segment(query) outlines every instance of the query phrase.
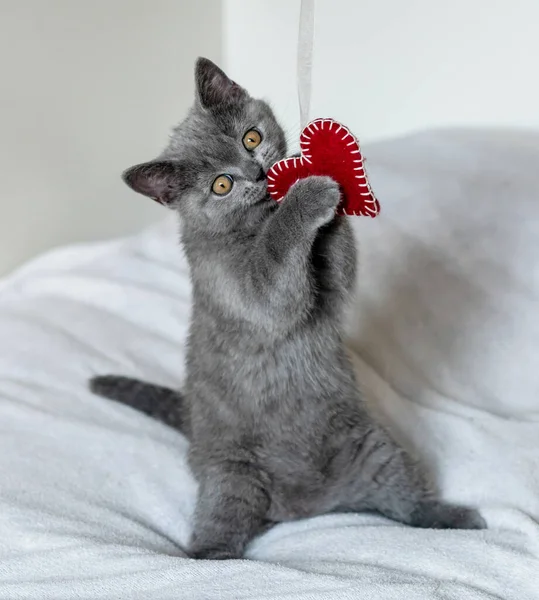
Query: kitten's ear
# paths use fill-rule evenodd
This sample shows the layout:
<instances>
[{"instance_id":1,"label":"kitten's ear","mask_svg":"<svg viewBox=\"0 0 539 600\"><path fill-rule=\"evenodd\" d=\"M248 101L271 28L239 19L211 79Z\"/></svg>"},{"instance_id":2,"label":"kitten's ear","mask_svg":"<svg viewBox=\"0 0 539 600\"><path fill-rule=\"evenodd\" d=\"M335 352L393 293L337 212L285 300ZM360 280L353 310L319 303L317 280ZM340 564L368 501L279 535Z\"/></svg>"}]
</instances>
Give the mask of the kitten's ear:
<instances>
[{"instance_id":1,"label":"kitten's ear","mask_svg":"<svg viewBox=\"0 0 539 600\"><path fill-rule=\"evenodd\" d=\"M136 165L124 171L122 177L125 183L135 191L139 193L147 196L164 205L171 205L177 198L178 193L182 190L183 168L178 162L167 160L156 160Z\"/></svg>"},{"instance_id":2,"label":"kitten's ear","mask_svg":"<svg viewBox=\"0 0 539 600\"><path fill-rule=\"evenodd\" d=\"M195 78L197 98L200 104L205 108L210 109L218 105L225 103L236 103L241 102L248 98L247 91L233 81L216 65L208 59L201 57L197 59L195 70Z\"/></svg>"}]
</instances>

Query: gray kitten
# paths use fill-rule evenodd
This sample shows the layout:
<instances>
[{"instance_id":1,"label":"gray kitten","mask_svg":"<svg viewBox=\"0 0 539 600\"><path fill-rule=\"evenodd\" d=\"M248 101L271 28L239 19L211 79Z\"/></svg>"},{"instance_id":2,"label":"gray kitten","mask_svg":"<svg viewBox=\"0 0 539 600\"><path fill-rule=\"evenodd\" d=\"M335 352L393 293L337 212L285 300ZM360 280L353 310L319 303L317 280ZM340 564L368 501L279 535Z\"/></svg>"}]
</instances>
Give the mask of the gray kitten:
<instances>
[{"instance_id":1,"label":"gray kitten","mask_svg":"<svg viewBox=\"0 0 539 600\"><path fill-rule=\"evenodd\" d=\"M177 210L181 217L181 239L189 262L193 288L193 304L187 354L187 374L183 393L118 376L97 377L91 381L92 391L136 408L182 431L191 440L189 462L200 485L190 552L194 558L223 559L241 557L249 541L272 524L337 511L375 511L391 519L416 527L479 529L486 525L476 510L441 502L421 467L366 410L343 344L343 313L354 288L356 255L353 236L346 218L334 216L341 197L338 185L328 177L310 177L296 182L280 206L268 197L265 174L271 165L286 154L285 136L267 103L254 99L207 58L196 63L196 100L185 120L175 129L167 149L155 160L135 166L124 172L124 179L131 188Z\"/></svg>"}]
</instances>

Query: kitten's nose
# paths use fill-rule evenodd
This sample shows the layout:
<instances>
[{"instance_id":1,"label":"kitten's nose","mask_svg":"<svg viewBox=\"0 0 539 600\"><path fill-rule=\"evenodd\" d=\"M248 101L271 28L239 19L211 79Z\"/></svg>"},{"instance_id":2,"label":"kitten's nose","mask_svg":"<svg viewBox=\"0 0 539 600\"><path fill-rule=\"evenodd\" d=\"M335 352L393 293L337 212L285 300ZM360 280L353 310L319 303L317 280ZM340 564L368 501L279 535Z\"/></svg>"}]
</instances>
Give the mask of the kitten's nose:
<instances>
[{"instance_id":1,"label":"kitten's nose","mask_svg":"<svg viewBox=\"0 0 539 600\"><path fill-rule=\"evenodd\" d=\"M259 167L258 171L256 175L255 181L258 182L262 181L264 180L266 176L264 171L262 167Z\"/></svg>"}]
</instances>

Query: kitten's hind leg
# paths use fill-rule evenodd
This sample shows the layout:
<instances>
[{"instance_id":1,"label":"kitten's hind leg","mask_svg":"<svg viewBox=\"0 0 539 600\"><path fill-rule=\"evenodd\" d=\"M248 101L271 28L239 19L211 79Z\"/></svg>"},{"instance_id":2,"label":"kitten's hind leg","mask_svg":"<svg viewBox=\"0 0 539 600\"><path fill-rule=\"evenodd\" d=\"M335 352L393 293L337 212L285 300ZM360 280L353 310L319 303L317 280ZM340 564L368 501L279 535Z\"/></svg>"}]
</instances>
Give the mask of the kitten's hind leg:
<instances>
[{"instance_id":1,"label":"kitten's hind leg","mask_svg":"<svg viewBox=\"0 0 539 600\"><path fill-rule=\"evenodd\" d=\"M179 392L165 387L122 376L110 375L93 377L89 383L91 391L98 395L108 398L127 405L148 415L174 428L186 433L188 423L184 398Z\"/></svg>"},{"instance_id":2,"label":"kitten's hind leg","mask_svg":"<svg viewBox=\"0 0 539 600\"><path fill-rule=\"evenodd\" d=\"M389 518L415 527L441 529L482 529L486 527L486 523L477 510L463 506L446 503L439 499L429 483L422 467L401 447L396 443L382 427L374 425L368 434L357 440L353 472L358 475L347 491L347 508L358 512L366 510L377 512Z\"/></svg>"},{"instance_id":3,"label":"kitten's hind leg","mask_svg":"<svg viewBox=\"0 0 539 600\"><path fill-rule=\"evenodd\" d=\"M230 459L219 464L205 465L199 475L200 484L195 517L194 528L189 551L191 558L219 560L241 558L247 545L254 537L267 529L268 525L267 515L270 504L268 488L269 483L265 475L247 461Z\"/></svg>"},{"instance_id":4,"label":"kitten's hind leg","mask_svg":"<svg viewBox=\"0 0 539 600\"><path fill-rule=\"evenodd\" d=\"M488 526L478 510L464 506L448 503L440 500L434 499L418 502L411 516L410 524L416 527L436 529L484 529Z\"/></svg>"}]
</instances>

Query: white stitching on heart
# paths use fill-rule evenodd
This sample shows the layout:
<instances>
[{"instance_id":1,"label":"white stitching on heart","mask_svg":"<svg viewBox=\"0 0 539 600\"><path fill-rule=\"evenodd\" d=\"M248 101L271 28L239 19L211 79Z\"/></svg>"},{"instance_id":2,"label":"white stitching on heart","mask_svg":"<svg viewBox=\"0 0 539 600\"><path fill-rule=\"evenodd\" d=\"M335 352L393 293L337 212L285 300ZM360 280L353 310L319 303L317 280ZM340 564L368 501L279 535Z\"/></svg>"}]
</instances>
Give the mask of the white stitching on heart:
<instances>
[{"instance_id":1,"label":"white stitching on heart","mask_svg":"<svg viewBox=\"0 0 539 600\"><path fill-rule=\"evenodd\" d=\"M351 137L353 139L345 145L352 148L357 143L356 150L349 149L350 155L359 154L360 158L354 158L351 155L352 162L358 166L353 166L354 171L359 172L355 177L358 188L368 190L358 192L362 197L363 206L359 209L349 211L343 210L344 213L350 215L370 215L375 216L378 214L377 203L367 178L363 165L364 159L361 155L359 142L345 126L329 118L326 119L320 118L312 121L302 132L300 138L300 147L302 153L300 157L292 157L279 162L270 169L269 173L273 172L277 177L277 172L276 167L278 166L281 173L283 170L281 162L288 168L289 161L291 160L295 168L298 164L303 165L307 163L312 165L312 154L308 152L311 141L311 136L316 134L318 130L328 130L332 132L336 134L342 131L344 134L340 141L344 141ZM284 194L277 197L273 197L279 202L284 198ZM268 184L268 187L274 188L276 184ZM336 130L333 132L333 124L336 123ZM268 175L268 179L274 180L273 178ZM276 192L278 190L272 190L272 194Z\"/></svg>"}]
</instances>

